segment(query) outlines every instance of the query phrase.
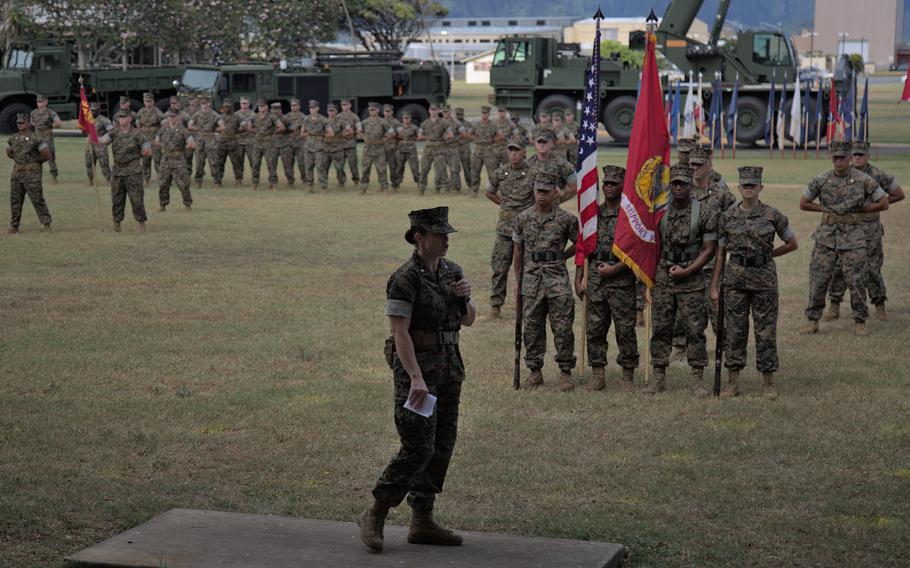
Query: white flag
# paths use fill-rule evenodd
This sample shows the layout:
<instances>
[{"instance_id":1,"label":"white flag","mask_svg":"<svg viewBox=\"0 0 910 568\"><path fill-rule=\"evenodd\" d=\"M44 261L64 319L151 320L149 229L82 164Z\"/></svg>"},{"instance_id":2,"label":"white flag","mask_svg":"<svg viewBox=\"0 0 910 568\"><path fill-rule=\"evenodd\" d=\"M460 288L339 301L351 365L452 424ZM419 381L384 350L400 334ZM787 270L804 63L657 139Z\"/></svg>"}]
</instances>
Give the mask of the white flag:
<instances>
[{"instance_id":1,"label":"white flag","mask_svg":"<svg viewBox=\"0 0 910 568\"><path fill-rule=\"evenodd\" d=\"M802 139L802 129L801 86L797 75L795 82L793 98L790 111L791 120L789 133L794 143L799 144Z\"/></svg>"},{"instance_id":2,"label":"white flag","mask_svg":"<svg viewBox=\"0 0 910 568\"><path fill-rule=\"evenodd\" d=\"M682 136L684 138L693 138L696 136L695 107L695 102L693 92L691 78L690 80L684 108L684 122Z\"/></svg>"}]
</instances>

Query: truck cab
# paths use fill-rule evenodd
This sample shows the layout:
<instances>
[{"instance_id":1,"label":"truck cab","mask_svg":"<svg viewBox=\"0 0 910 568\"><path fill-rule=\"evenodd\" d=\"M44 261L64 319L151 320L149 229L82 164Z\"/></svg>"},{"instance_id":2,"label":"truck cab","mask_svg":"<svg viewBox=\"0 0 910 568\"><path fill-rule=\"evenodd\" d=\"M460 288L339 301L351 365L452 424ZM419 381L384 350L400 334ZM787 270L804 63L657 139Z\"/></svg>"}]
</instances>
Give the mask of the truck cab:
<instances>
[{"instance_id":1,"label":"truck cab","mask_svg":"<svg viewBox=\"0 0 910 568\"><path fill-rule=\"evenodd\" d=\"M76 107L71 101L72 71L68 49L64 45L52 43L36 44L14 42L3 58L3 66L0 72L0 132L9 133L16 131L15 116L21 112L28 112L35 108L35 95L39 93L47 96L52 107L63 116L69 111L75 112Z\"/></svg>"}]
</instances>

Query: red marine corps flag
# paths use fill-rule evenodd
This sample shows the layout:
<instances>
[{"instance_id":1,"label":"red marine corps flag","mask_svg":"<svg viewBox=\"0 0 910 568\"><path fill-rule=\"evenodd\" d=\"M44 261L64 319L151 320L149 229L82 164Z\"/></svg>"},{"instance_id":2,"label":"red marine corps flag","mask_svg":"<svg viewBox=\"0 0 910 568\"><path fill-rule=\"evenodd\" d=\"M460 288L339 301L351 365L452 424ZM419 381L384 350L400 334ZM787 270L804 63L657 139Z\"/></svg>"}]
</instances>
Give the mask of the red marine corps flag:
<instances>
[{"instance_id":1,"label":"red marine corps flag","mask_svg":"<svg viewBox=\"0 0 910 568\"><path fill-rule=\"evenodd\" d=\"M597 135L599 111L600 61L600 21L604 16L599 8L594 17L596 26L591 62L586 74L585 94L579 136L579 145L576 166L576 177L578 185L579 236L576 245L575 262L577 266L584 266L586 257L595 251L597 244L597 216L598 212L597 193L598 189L597 146Z\"/></svg>"},{"instance_id":2,"label":"red marine corps flag","mask_svg":"<svg viewBox=\"0 0 910 568\"><path fill-rule=\"evenodd\" d=\"M614 254L625 263L648 288L653 287L659 251L658 232L658 223L667 206L670 157L669 132L663 115L662 92L655 57L655 31L657 19L652 10L648 18L647 43L643 67L641 91L636 106L630 141L621 206L623 212L617 220L613 248Z\"/></svg>"},{"instance_id":3,"label":"red marine corps flag","mask_svg":"<svg viewBox=\"0 0 910 568\"><path fill-rule=\"evenodd\" d=\"M89 103L87 99L83 83L83 79L79 77L80 87L80 103L78 115L78 124L80 128L88 137L92 143L99 143L98 137Z\"/></svg>"}]
</instances>

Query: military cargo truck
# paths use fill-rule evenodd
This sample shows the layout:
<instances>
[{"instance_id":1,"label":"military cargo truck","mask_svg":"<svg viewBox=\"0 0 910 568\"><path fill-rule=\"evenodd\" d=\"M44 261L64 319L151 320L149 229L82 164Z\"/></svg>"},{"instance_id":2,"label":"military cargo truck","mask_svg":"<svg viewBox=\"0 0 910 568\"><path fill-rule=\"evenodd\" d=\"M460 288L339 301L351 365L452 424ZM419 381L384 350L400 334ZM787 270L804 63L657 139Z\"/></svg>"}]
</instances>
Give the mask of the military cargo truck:
<instances>
[{"instance_id":1,"label":"military cargo truck","mask_svg":"<svg viewBox=\"0 0 910 568\"><path fill-rule=\"evenodd\" d=\"M160 108L166 108L168 97L176 93L174 82L182 77L183 67L143 67L91 69L77 69L72 66L70 48L63 43L15 42L5 55L0 73L0 132L11 133L16 131L15 117L18 112L30 112L36 105L36 93L48 96L49 106L58 113L63 121L77 117L79 101L79 77L83 79L87 95L90 100L99 102L104 110L117 108L120 96L129 96L134 110L140 109L142 93L153 92Z\"/></svg>"},{"instance_id":2,"label":"military cargo truck","mask_svg":"<svg viewBox=\"0 0 910 568\"><path fill-rule=\"evenodd\" d=\"M729 102L729 94L738 75L740 88L737 107L737 140L746 144L762 139L772 74L779 84L786 76L789 92L798 71L797 53L789 37L778 31L741 31L733 45L723 45L719 38L731 0L721 0L707 44L688 38L686 35L704 0L672 0L656 32L658 52L687 76L691 70L696 83L701 72L706 108L711 95L711 85L715 72L720 72L726 106ZM509 37L498 42L490 74L495 103L526 114L559 108L575 111L580 108L584 89L584 74L589 58L580 55L577 46L560 44L549 38ZM608 133L617 141L626 142L631 134L640 69L623 62L615 54L601 58L600 89L602 121ZM815 133L814 110L815 98L810 102L811 134Z\"/></svg>"},{"instance_id":3,"label":"military cargo truck","mask_svg":"<svg viewBox=\"0 0 910 568\"><path fill-rule=\"evenodd\" d=\"M230 97L236 106L241 96L248 96L254 105L260 97L272 102L281 102L286 111L291 98L299 98L305 107L308 99L319 100L323 114L327 104L346 98L352 99L352 110L366 116L367 102L390 103L395 107L396 117L404 111L409 111L417 124L427 117L430 103L444 103L451 91L450 77L444 65L431 62L403 61L399 52L364 52L360 53L321 53L309 64L294 68L278 69L267 63L234 64L217 66L203 65L188 65L180 83L180 93L185 95L202 94L213 97L217 106L225 97Z\"/></svg>"}]
</instances>

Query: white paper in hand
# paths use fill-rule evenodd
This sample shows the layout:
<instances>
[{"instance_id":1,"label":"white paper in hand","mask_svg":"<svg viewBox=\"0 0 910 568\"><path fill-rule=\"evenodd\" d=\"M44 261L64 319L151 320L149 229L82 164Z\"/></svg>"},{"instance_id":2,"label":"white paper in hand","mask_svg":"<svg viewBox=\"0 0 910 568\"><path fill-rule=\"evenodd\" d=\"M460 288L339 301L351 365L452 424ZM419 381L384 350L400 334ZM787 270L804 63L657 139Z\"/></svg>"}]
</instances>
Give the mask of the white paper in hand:
<instances>
[{"instance_id":1,"label":"white paper in hand","mask_svg":"<svg viewBox=\"0 0 910 568\"><path fill-rule=\"evenodd\" d=\"M411 404L410 400L406 401L403 407L424 417L430 417L433 413L437 399L437 397L427 392L421 405L418 408Z\"/></svg>"}]
</instances>

